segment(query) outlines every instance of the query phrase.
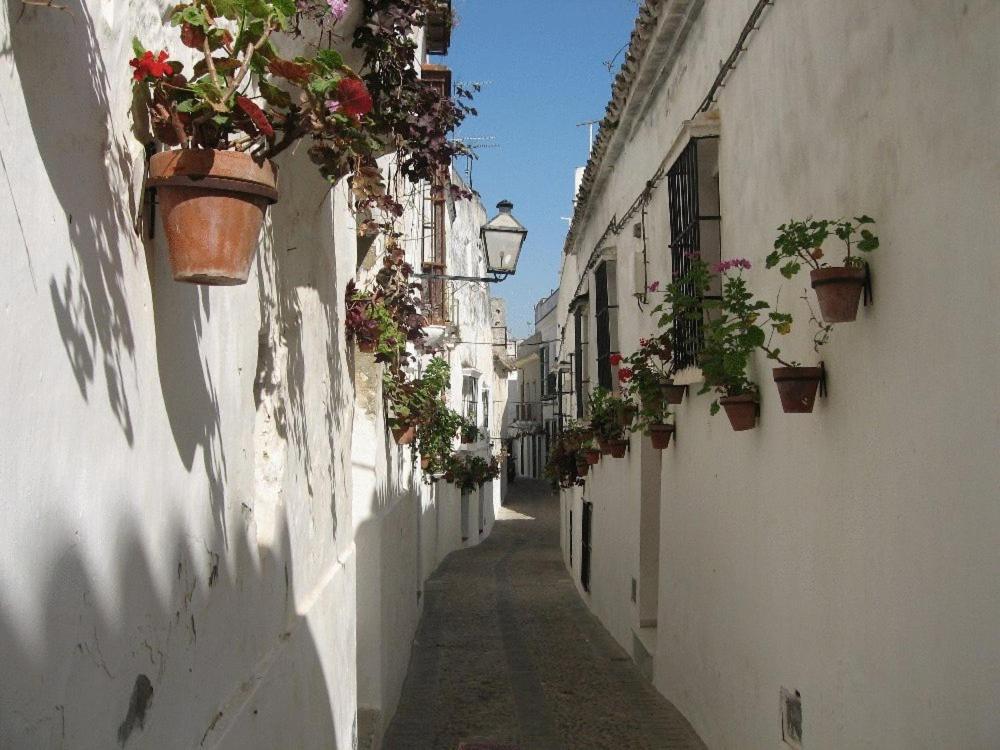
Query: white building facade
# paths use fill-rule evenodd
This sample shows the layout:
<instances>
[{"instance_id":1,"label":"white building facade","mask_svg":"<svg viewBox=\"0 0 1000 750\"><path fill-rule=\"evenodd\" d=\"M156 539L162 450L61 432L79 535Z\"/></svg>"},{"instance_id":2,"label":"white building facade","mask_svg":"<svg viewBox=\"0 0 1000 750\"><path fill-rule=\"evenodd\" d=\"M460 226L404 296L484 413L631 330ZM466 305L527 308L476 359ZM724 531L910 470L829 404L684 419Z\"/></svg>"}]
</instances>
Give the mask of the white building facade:
<instances>
[{"instance_id":1,"label":"white building facade","mask_svg":"<svg viewBox=\"0 0 1000 750\"><path fill-rule=\"evenodd\" d=\"M762 300L781 299L800 322L781 344L791 357L812 361L803 275L790 281L763 266L780 225L791 217L871 215L882 243L871 259L874 298L853 323L837 325L822 355L830 387L811 415L783 414L764 354L755 355L750 371L762 388L757 428L734 433L723 414L712 418L697 368L686 371L692 388L676 411L677 439L662 453L635 433L626 459L603 458L581 487L561 492L563 554L585 602L712 748L993 747L1000 736L1000 630L998 465L1000 348L990 322L1000 315L995 237L1000 157L996 135L1000 7L996 3L822 2L646 1L582 186L561 272L559 319L563 332L559 360L574 358L574 393L567 408L586 418L586 397L598 386L619 387L608 355L633 352L656 329L648 285L673 278L671 222L689 199L699 206L700 254L707 260L747 257L754 267L744 275ZM697 148L697 189L673 196L669 176L692 150ZM800 746L784 721L797 710Z\"/></svg>"},{"instance_id":2,"label":"white building facade","mask_svg":"<svg viewBox=\"0 0 1000 750\"><path fill-rule=\"evenodd\" d=\"M249 284L221 289L173 282L162 229L143 198L144 149L133 133L129 40L159 26L165 6L85 3L71 13L11 4L3 30L2 167L6 176L0 223L10 243L3 256L4 346L0 472L0 658L0 746L14 748L97 747L356 748L361 741L375 747L398 698L420 609L423 583L447 553L487 536L500 501L500 482L485 485L481 498L464 498L449 484L426 485L409 449L396 446L385 427L380 368L348 343L343 332L347 281L370 273L382 249L359 244L345 180L330 189L302 150L281 155L281 200L269 209ZM491 347L461 344L491 341L490 297L482 284L454 292L454 328L443 351L452 366L452 407L462 408L464 379L471 376L490 413L479 414L486 431L506 405L507 371L498 376ZM445 233L450 273L484 271L478 232L487 215L475 199L451 203L435 227ZM388 156L380 162L407 211L399 222L410 261L420 269L423 237L431 230L423 190L397 180ZM468 448L487 455L491 444L485 439Z\"/></svg>"}]
</instances>

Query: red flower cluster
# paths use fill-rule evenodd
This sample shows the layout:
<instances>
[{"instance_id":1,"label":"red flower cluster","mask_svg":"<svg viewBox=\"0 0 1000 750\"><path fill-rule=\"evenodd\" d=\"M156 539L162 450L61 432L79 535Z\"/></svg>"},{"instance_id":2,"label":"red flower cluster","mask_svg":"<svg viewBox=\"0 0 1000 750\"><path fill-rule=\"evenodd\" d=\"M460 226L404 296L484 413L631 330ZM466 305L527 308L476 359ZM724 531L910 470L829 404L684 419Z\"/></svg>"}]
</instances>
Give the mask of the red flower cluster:
<instances>
[{"instance_id":1,"label":"red flower cluster","mask_svg":"<svg viewBox=\"0 0 1000 750\"><path fill-rule=\"evenodd\" d=\"M373 100L364 82L357 78L344 77L338 85L338 97L343 113L353 117L361 117L368 114L373 109Z\"/></svg>"},{"instance_id":2,"label":"red flower cluster","mask_svg":"<svg viewBox=\"0 0 1000 750\"><path fill-rule=\"evenodd\" d=\"M618 377L620 382L628 382L633 376L633 369L625 367L618 370Z\"/></svg>"},{"instance_id":3,"label":"red flower cluster","mask_svg":"<svg viewBox=\"0 0 1000 750\"><path fill-rule=\"evenodd\" d=\"M617 367L622 362L622 358L621 354L617 353L610 354L609 360L611 365Z\"/></svg>"},{"instance_id":4,"label":"red flower cluster","mask_svg":"<svg viewBox=\"0 0 1000 750\"><path fill-rule=\"evenodd\" d=\"M163 50L155 57L152 51L147 50L141 58L132 59L128 64L135 69L133 76L135 81L142 81L148 77L157 78L165 77L173 74L173 67L167 61L169 55L167 51Z\"/></svg>"}]
</instances>

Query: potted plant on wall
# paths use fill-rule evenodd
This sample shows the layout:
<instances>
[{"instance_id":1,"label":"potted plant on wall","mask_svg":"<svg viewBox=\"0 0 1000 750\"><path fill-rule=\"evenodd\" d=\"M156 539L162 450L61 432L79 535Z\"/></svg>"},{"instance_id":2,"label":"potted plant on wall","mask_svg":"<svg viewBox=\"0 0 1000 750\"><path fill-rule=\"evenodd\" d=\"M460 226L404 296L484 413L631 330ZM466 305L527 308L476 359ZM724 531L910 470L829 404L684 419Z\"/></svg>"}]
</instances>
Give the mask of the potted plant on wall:
<instances>
[{"instance_id":1,"label":"potted plant on wall","mask_svg":"<svg viewBox=\"0 0 1000 750\"><path fill-rule=\"evenodd\" d=\"M438 473L446 468L447 459L453 451L453 443L462 423L462 417L444 403L443 397L429 401L424 415L418 424L416 450L421 457L421 469L431 474Z\"/></svg>"},{"instance_id":2,"label":"potted plant on wall","mask_svg":"<svg viewBox=\"0 0 1000 750\"><path fill-rule=\"evenodd\" d=\"M779 227L779 234L774 243L774 250L766 259L767 268L779 266L783 277L790 279L800 271L803 264L810 266L811 284L816 293L822 317L826 324L855 321L863 289L867 283L868 267L864 258L852 253L854 249L868 254L879 247L879 239L866 227L875 221L866 215L852 219L826 220L793 220ZM822 246L832 233L846 244L846 253L840 266L830 266L823 261L824 253Z\"/></svg>"},{"instance_id":3,"label":"potted plant on wall","mask_svg":"<svg viewBox=\"0 0 1000 750\"><path fill-rule=\"evenodd\" d=\"M480 438L481 434L477 425L471 420L464 417L460 417L461 421L460 431L461 437L461 442L466 445L476 443Z\"/></svg>"},{"instance_id":4,"label":"potted plant on wall","mask_svg":"<svg viewBox=\"0 0 1000 750\"><path fill-rule=\"evenodd\" d=\"M631 424L630 414L634 414L634 404L613 395L605 389L596 388L590 397L590 422L603 454L619 458L624 458L628 445L626 430Z\"/></svg>"},{"instance_id":5,"label":"potted plant on wall","mask_svg":"<svg viewBox=\"0 0 1000 750\"><path fill-rule=\"evenodd\" d=\"M825 370L823 366L804 366L798 361L787 361L781 357L781 350L771 345L774 334L787 335L792 330L793 316L773 309L769 315L768 323L772 329L766 345L760 346L769 358L779 363L778 367L773 368L772 374L785 413L809 413L813 411L817 394L825 380ZM812 308L807 296L803 294L802 298L810 313L810 322L814 327L813 345L814 351L818 354L822 346L828 343L833 326L819 320Z\"/></svg>"},{"instance_id":6,"label":"potted plant on wall","mask_svg":"<svg viewBox=\"0 0 1000 750\"><path fill-rule=\"evenodd\" d=\"M569 430L560 434L553 445L544 470L544 474L550 481L554 488L570 489L575 486L583 486L590 463L586 458L582 448L579 433L573 430Z\"/></svg>"},{"instance_id":7,"label":"potted plant on wall","mask_svg":"<svg viewBox=\"0 0 1000 750\"><path fill-rule=\"evenodd\" d=\"M181 42L200 56L189 72L165 50L155 53L134 41L135 58L130 61L136 86L146 103L153 133L162 144L177 148L152 155L146 187L157 190L174 276L176 280L213 285L245 284L267 206L278 200L277 169L272 159L305 135L341 136L345 141L365 139L361 118L371 110L371 99L364 84L333 50L321 50L309 58L284 59L279 56L271 37L289 29L296 5L290 0L263 0L257 3L196 0L173 7L170 23L179 29ZM260 92L259 98L248 94L252 88Z\"/></svg>"},{"instance_id":8,"label":"potted plant on wall","mask_svg":"<svg viewBox=\"0 0 1000 750\"><path fill-rule=\"evenodd\" d=\"M717 414L720 408L724 409L734 431L744 431L755 427L759 398L759 387L748 377L748 369L753 352L765 342L765 332L757 323L761 312L770 306L764 301L756 300L748 288L742 272L751 268L749 260L740 258L720 262L709 270L722 276L721 295L718 300L705 300L710 313L704 327L704 347L698 359L705 379L701 392L714 391L717 397L711 406L711 414Z\"/></svg>"}]
</instances>

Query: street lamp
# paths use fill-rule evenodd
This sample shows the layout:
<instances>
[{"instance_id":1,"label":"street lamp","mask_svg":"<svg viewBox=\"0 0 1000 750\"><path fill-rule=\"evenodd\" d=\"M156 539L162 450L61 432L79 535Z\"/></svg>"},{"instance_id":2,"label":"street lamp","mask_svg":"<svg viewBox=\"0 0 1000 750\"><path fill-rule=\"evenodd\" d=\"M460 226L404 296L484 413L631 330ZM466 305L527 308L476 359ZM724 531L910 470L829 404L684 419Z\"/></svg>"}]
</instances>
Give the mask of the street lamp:
<instances>
[{"instance_id":1,"label":"street lamp","mask_svg":"<svg viewBox=\"0 0 1000 750\"><path fill-rule=\"evenodd\" d=\"M417 278L492 283L498 283L515 272L523 244L527 235L527 230L511 213L513 205L510 201L504 200L497 204L498 215L481 227L481 237L486 256L488 277L478 277L432 273L415 274Z\"/></svg>"},{"instance_id":2,"label":"street lamp","mask_svg":"<svg viewBox=\"0 0 1000 750\"><path fill-rule=\"evenodd\" d=\"M515 273L520 253L528 231L511 213L513 205L510 201L504 200L497 204L498 214L480 230L487 258L487 271L500 279Z\"/></svg>"}]
</instances>

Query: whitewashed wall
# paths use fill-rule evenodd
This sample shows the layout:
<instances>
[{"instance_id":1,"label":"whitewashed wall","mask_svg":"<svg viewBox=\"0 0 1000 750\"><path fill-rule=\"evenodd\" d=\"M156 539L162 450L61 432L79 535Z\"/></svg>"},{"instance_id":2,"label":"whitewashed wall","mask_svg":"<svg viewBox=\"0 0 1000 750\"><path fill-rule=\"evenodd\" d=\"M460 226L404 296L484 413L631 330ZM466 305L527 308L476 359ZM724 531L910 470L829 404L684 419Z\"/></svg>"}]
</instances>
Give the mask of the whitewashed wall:
<instances>
[{"instance_id":1,"label":"whitewashed wall","mask_svg":"<svg viewBox=\"0 0 1000 750\"><path fill-rule=\"evenodd\" d=\"M720 95L723 257L747 257L756 265L748 280L764 299L775 300L782 279L762 266L779 224L791 217L871 214L883 244L872 259L875 303L855 323L840 325L822 355L830 375L830 394L811 415L783 415L766 360L756 357L752 370L762 387L762 417L754 432L733 433L724 415L708 416L709 396L689 397L679 409L677 441L662 457L658 623L654 661L655 686L682 710L711 748L779 747L779 689L800 690L803 699L804 745L810 748L992 748L1000 735L1000 634L998 463L1000 346L990 322L1000 315L1000 270L995 249L1000 156L994 124L1000 112L996 42L1000 28L1000 6L993 2L931 3L806 0L772 6ZM630 96L641 103L639 118L618 126L627 142L578 232L576 265L587 258L613 215L622 216L697 107L755 3L707 1L668 78ZM647 439L634 436L628 460L603 459L585 492L595 505L592 594L583 596L624 646L631 648L639 617L626 582L639 573L638 445ZM621 348L628 353L652 324L632 300L632 255L640 248L629 228L606 243L618 251ZM652 279L669 279L667 199L662 187L647 210ZM812 358L804 307L794 307L799 322L782 349L806 362ZM574 578L579 581L579 490L564 494L564 508L574 507ZM782 286L783 302L799 297L805 276ZM571 296L577 277L567 273L562 282Z\"/></svg>"},{"instance_id":2,"label":"whitewashed wall","mask_svg":"<svg viewBox=\"0 0 1000 750\"><path fill-rule=\"evenodd\" d=\"M0 170L0 227L9 241L0 258L0 296L3 300L0 471L0 746L13 748L200 747L267 748L352 748L358 740L356 707L393 705L406 668L423 579L459 541L457 500L445 489L432 496L417 483L408 457L392 445L383 428L377 370L344 344L342 303L346 283L355 273L355 227L343 185L330 192L304 154L281 156L281 201L271 209L248 285L211 289L172 282L161 228L150 240L142 226L142 115L132 111L131 38L138 35L150 46L180 47L162 22L167 4L112 2L73 5L73 14L6 3L0 26ZM430 508L436 517L435 538L425 530ZM405 221L420 223L413 204Z\"/></svg>"},{"instance_id":3,"label":"whitewashed wall","mask_svg":"<svg viewBox=\"0 0 1000 750\"><path fill-rule=\"evenodd\" d=\"M409 663L411 646L422 609L424 583L448 554L462 547L475 545L488 536L500 502L500 482L487 485L488 498L483 536L479 536L479 503L474 494L469 506L469 529L462 530L462 496L453 485L441 481L431 486L424 484L418 458L409 447L397 447L386 430L381 384L382 370L370 355L356 354L355 381L359 406L354 415L352 445L353 515L358 551L357 598L358 697L364 736L377 747L397 707ZM478 199L454 202L454 213L446 213L448 274L484 275L478 241L479 227L485 222L485 211ZM463 284L454 288L460 341L489 342L492 336L488 293L483 285ZM494 390L492 347L475 344L459 344L440 353L451 365L450 407L462 411L462 373L473 369L482 374L482 382ZM423 217L417 202L404 218L403 236L409 262L419 268ZM490 443L485 440L467 448L488 457ZM378 269L380 249L376 247L364 266ZM417 368L424 368L432 355L419 354ZM502 408L493 416L499 419Z\"/></svg>"},{"instance_id":4,"label":"whitewashed wall","mask_svg":"<svg viewBox=\"0 0 1000 750\"><path fill-rule=\"evenodd\" d=\"M241 288L209 289L176 284L171 278L161 229L151 241L138 230L143 147L133 134L129 40L138 33L154 45L166 5L109 3L74 5L72 13L5 5L0 85L3 185L0 225L9 239L0 286L4 307L0 456L0 664L0 745L7 747L351 747L354 728L354 561L348 471L352 390L342 332L342 291L351 271L354 237L342 189L330 193L303 156L281 158L282 201L272 209L250 282Z\"/></svg>"}]
</instances>

